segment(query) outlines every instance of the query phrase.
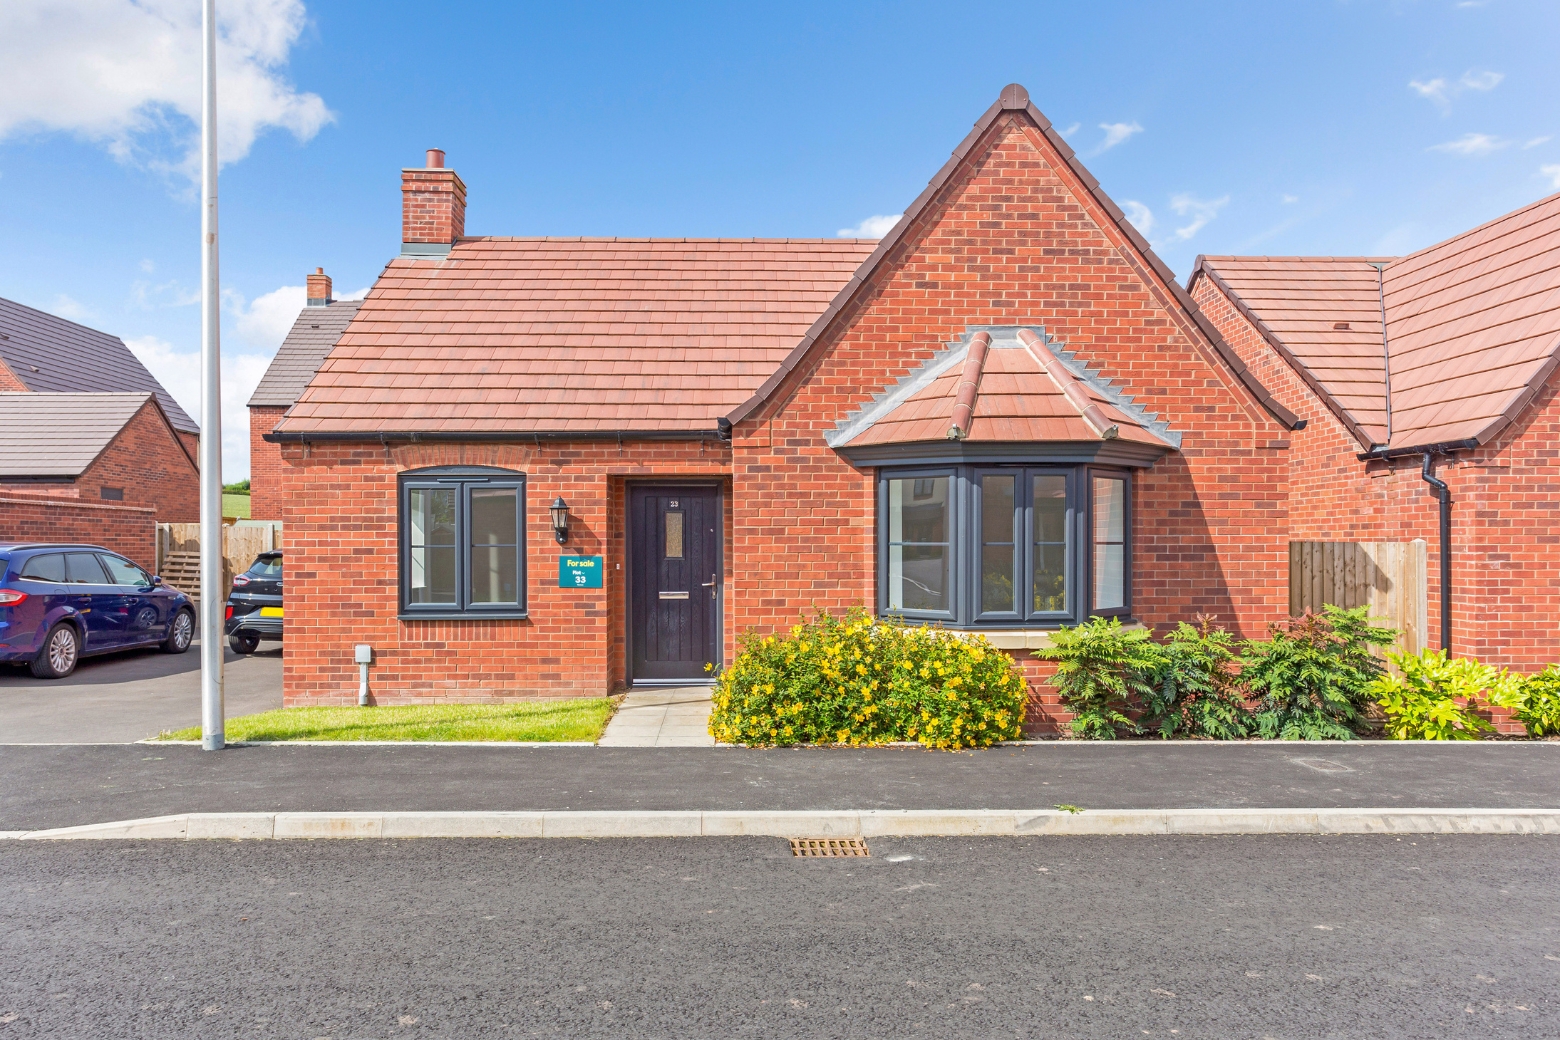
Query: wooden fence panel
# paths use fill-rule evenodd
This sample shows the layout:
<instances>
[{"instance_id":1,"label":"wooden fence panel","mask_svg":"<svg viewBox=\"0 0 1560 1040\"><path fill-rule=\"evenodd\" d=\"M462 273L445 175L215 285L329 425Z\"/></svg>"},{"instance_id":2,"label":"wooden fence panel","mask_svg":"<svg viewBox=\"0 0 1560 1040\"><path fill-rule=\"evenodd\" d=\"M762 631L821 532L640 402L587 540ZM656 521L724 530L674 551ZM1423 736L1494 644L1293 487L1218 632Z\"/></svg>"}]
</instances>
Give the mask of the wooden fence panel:
<instances>
[{"instance_id":1,"label":"wooden fence panel","mask_svg":"<svg viewBox=\"0 0 1560 1040\"><path fill-rule=\"evenodd\" d=\"M1399 630L1398 648L1415 654L1425 646L1427 619L1427 543L1422 539L1409 542L1290 542L1289 610L1295 617L1307 610L1319 610L1328 603L1347 608L1368 606L1372 615Z\"/></svg>"},{"instance_id":2,"label":"wooden fence panel","mask_svg":"<svg viewBox=\"0 0 1560 1040\"><path fill-rule=\"evenodd\" d=\"M246 570L260 552L282 548L283 530L281 523L243 525L229 524L223 525L223 571L224 597L231 584L232 576ZM192 523L163 523L157 525L157 551L156 570L160 572L169 556L175 553L198 553L200 546L200 525ZM198 590L182 589L194 597Z\"/></svg>"}]
</instances>

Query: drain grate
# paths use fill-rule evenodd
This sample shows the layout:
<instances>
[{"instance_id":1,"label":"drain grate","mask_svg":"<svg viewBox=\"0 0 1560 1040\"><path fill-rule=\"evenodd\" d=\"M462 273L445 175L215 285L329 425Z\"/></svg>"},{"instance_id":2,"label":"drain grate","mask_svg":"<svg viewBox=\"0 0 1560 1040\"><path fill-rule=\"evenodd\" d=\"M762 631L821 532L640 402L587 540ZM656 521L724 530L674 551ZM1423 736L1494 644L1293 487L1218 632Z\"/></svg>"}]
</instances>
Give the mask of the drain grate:
<instances>
[{"instance_id":1,"label":"drain grate","mask_svg":"<svg viewBox=\"0 0 1560 1040\"><path fill-rule=\"evenodd\" d=\"M869 857L870 853L865 840L857 838L789 838L793 856L802 857Z\"/></svg>"}]
</instances>

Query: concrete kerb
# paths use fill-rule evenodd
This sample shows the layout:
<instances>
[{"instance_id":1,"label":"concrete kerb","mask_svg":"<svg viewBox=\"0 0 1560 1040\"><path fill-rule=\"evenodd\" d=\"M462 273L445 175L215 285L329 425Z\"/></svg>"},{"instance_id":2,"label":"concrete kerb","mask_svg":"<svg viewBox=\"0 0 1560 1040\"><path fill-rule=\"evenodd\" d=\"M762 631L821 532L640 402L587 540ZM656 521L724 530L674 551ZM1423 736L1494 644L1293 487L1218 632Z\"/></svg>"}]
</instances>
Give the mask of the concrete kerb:
<instances>
[{"instance_id":1,"label":"concrete kerb","mask_svg":"<svg viewBox=\"0 0 1560 1040\"><path fill-rule=\"evenodd\" d=\"M677 811L354 812L193 813L32 831L0 831L0 840L399 838L571 838L772 836L777 837L1083 836L1277 834L1560 834L1560 809L1435 809L1431 808L1299 809L1233 809L1097 810L1047 810Z\"/></svg>"}]
</instances>

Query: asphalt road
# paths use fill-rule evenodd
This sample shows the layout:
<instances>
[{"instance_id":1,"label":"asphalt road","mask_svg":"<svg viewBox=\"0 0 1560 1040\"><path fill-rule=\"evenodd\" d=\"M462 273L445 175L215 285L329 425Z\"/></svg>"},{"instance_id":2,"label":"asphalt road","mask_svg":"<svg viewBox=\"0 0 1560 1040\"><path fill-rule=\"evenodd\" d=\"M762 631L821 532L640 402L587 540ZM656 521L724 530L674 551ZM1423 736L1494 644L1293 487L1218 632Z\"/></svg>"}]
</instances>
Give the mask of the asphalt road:
<instances>
[{"instance_id":1,"label":"asphalt road","mask_svg":"<svg viewBox=\"0 0 1560 1040\"><path fill-rule=\"evenodd\" d=\"M1552 1036L1560 1010L1560 839L1536 837L1292 837L874 840L871 859L799 861L774 839L183 843L13 843L0 850L0 1037L744 1037L1428 1037Z\"/></svg>"},{"instance_id":2,"label":"asphalt road","mask_svg":"<svg viewBox=\"0 0 1560 1040\"><path fill-rule=\"evenodd\" d=\"M36 679L25 669L0 665L0 743L64 743L131 742L158 735L161 731L201 724L199 642L183 655L171 655L151 648L82 659L73 675L59 680ZM281 643L266 642L255 655L237 655L224 646L224 685L227 714L233 716L281 708Z\"/></svg>"},{"instance_id":3,"label":"asphalt road","mask_svg":"<svg viewBox=\"0 0 1560 1040\"><path fill-rule=\"evenodd\" d=\"M324 811L588 809L1030 809L1065 803L1090 808L1309 807L1560 808L1560 742L1404 745L1386 742L1323 745L1136 742L1118 745L1062 742L955 754L904 748L856 749L405 747L235 747L213 753L186 746L0 747L0 829L33 829L197 811Z\"/></svg>"}]
</instances>

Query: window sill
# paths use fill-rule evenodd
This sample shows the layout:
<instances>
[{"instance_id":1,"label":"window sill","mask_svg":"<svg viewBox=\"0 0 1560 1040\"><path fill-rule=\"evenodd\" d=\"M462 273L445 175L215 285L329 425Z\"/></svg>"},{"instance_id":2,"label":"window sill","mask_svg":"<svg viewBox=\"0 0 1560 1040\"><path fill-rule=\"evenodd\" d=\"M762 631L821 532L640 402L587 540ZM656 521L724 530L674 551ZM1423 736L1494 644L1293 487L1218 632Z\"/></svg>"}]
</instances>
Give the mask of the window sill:
<instances>
[{"instance_id":1,"label":"window sill","mask_svg":"<svg viewBox=\"0 0 1560 1040\"><path fill-rule=\"evenodd\" d=\"M467 621L504 620L521 620L528 619L528 611L516 611L472 613L468 612L436 612L398 613L397 617L399 621Z\"/></svg>"},{"instance_id":2,"label":"window sill","mask_svg":"<svg viewBox=\"0 0 1560 1040\"><path fill-rule=\"evenodd\" d=\"M944 627L948 631L962 635L982 635L996 648L1004 650L1038 650L1050 648L1057 628L986 628L982 627L962 628ZM1137 620L1123 621L1122 629L1128 631L1143 630L1147 627Z\"/></svg>"}]
</instances>

